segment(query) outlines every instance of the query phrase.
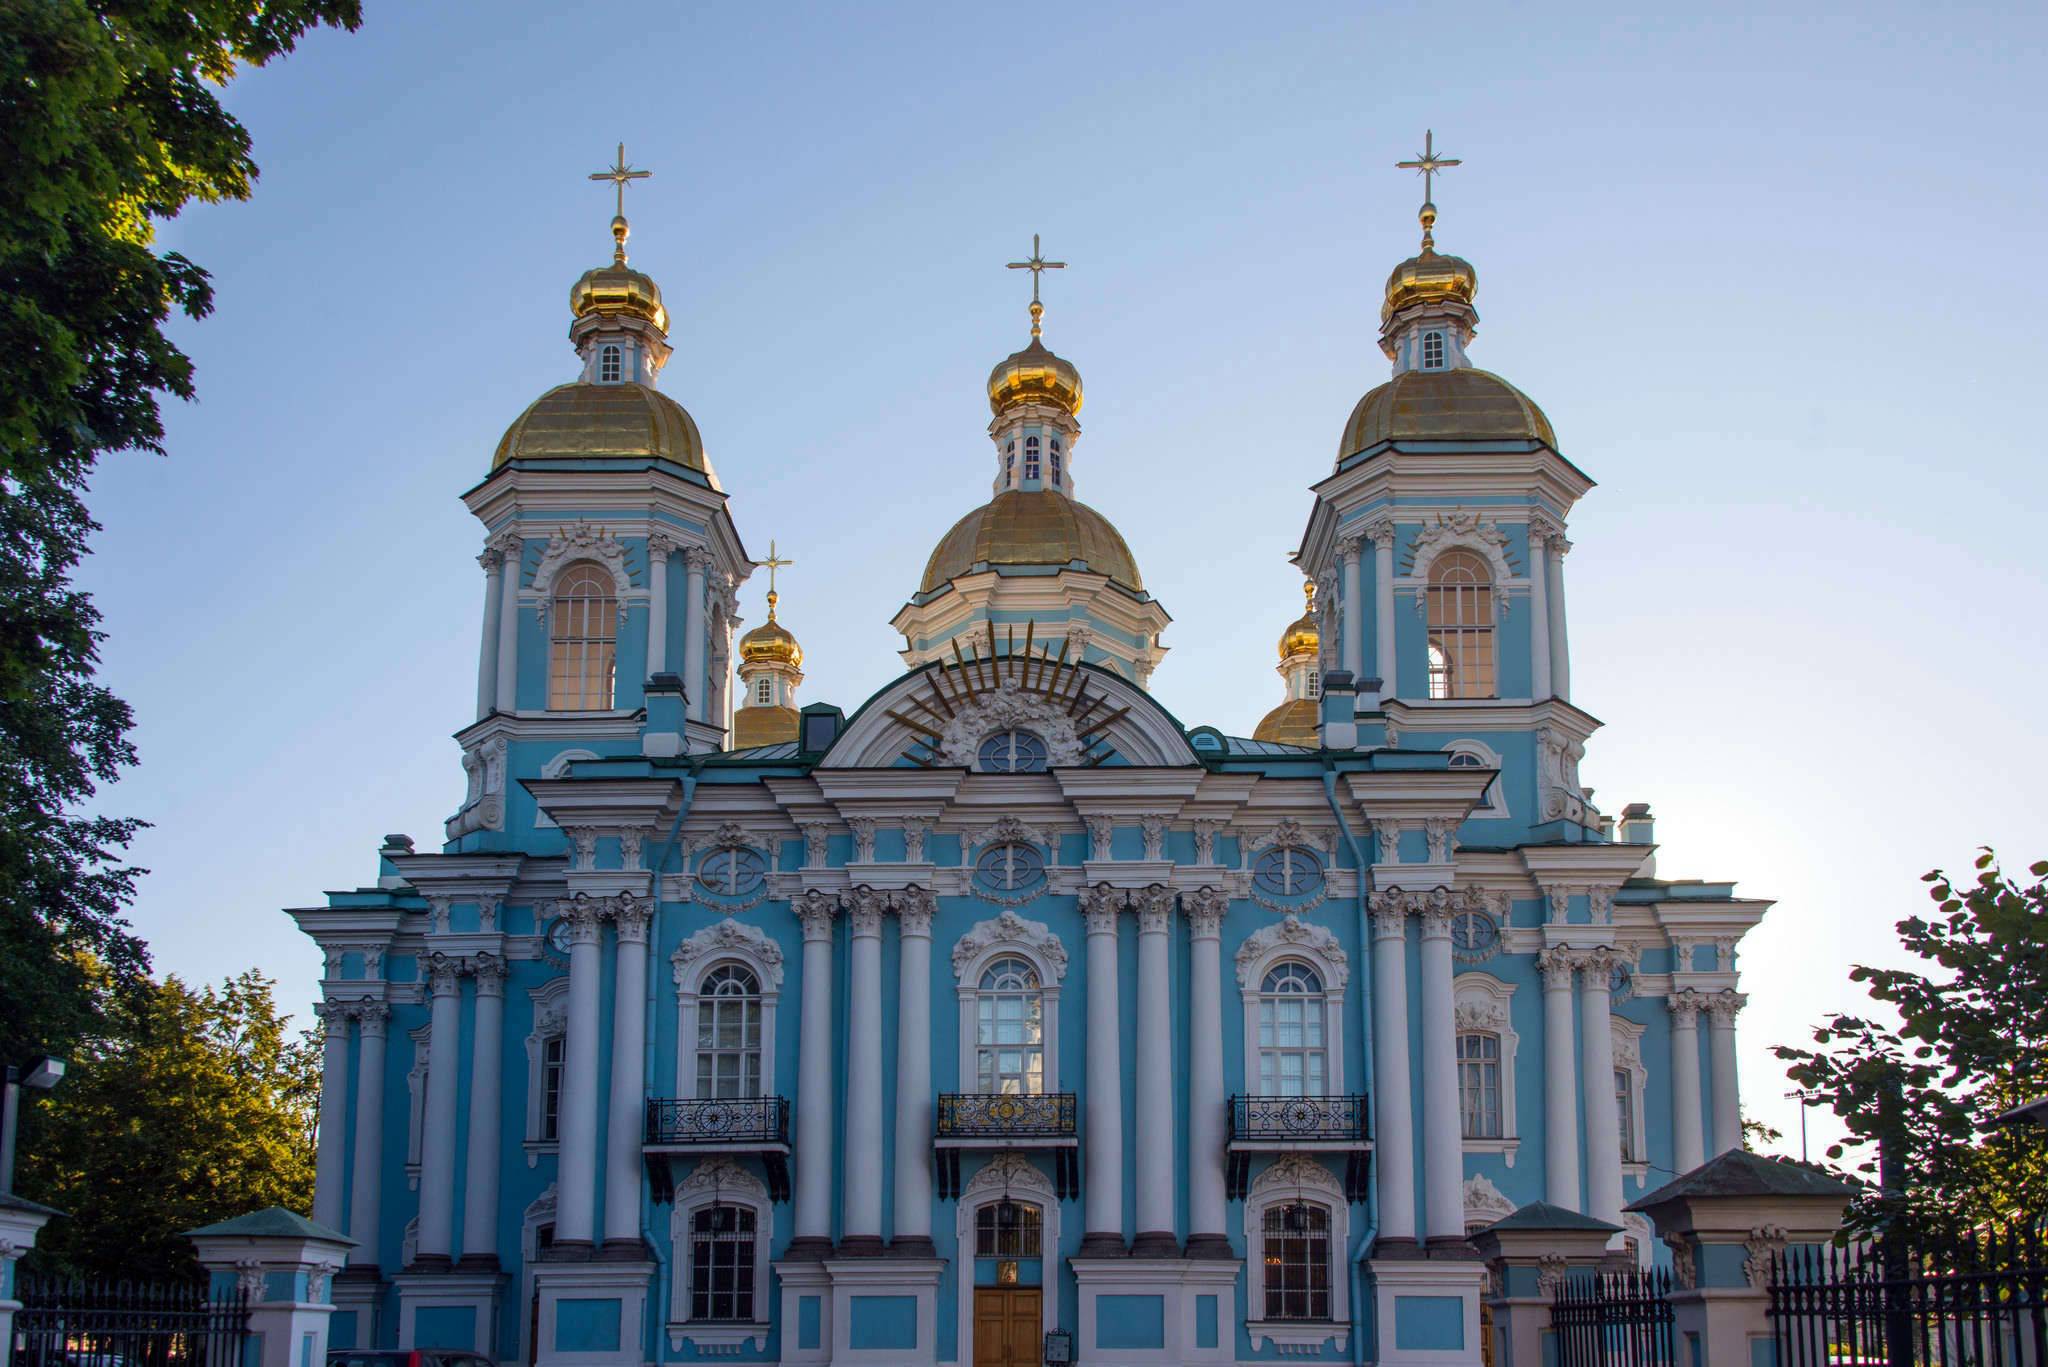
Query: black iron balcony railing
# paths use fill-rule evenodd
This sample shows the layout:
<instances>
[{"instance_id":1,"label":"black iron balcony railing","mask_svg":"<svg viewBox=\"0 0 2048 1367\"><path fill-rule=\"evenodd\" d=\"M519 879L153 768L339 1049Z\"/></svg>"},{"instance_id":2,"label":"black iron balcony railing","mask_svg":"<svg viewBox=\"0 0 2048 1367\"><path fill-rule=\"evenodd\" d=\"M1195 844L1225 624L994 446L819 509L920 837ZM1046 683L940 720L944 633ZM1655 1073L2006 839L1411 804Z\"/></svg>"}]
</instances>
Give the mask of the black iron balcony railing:
<instances>
[{"instance_id":1,"label":"black iron balcony railing","mask_svg":"<svg viewBox=\"0 0 2048 1367\"><path fill-rule=\"evenodd\" d=\"M1073 1138L1076 1134L1077 1097L1073 1092L1031 1095L942 1093L938 1098L936 1133L942 1139Z\"/></svg>"},{"instance_id":2,"label":"black iron balcony railing","mask_svg":"<svg viewBox=\"0 0 2048 1367\"><path fill-rule=\"evenodd\" d=\"M1346 1152L1346 1193L1353 1201L1365 1200L1369 1176L1369 1137L1367 1097L1360 1095L1279 1096L1269 1095L1238 1095L1231 1099L1230 1128L1227 1145L1226 1192L1231 1199L1243 1199L1248 1190L1252 1153L1301 1148Z\"/></svg>"},{"instance_id":3,"label":"black iron balcony railing","mask_svg":"<svg viewBox=\"0 0 2048 1367\"><path fill-rule=\"evenodd\" d=\"M645 1143L652 1146L788 1144L790 1124L790 1101L777 1095L745 1098L683 1099L654 1098L647 1101Z\"/></svg>"}]
</instances>

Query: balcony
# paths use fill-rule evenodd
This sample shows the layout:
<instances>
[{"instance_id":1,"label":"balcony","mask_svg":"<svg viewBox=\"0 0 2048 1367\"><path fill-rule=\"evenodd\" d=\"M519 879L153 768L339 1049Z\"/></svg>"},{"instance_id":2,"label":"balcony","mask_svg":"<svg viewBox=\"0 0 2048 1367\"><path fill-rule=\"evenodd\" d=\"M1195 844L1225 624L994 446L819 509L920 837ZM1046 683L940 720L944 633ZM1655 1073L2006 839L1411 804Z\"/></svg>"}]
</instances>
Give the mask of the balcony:
<instances>
[{"instance_id":1,"label":"balcony","mask_svg":"<svg viewBox=\"0 0 2048 1367\"><path fill-rule=\"evenodd\" d=\"M673 1197L672 1159L713 1154L752 1155L763 1160L771 1197L778 1202L789 1198L790 1101L780 1096L700 1099L649 1098L646 1105L643 1153L656 1200L665 1204Z\"/></svg>"},{"instance_id":2,"label":"balcony","mask_svg":"<svg viewBox=\"0 0 2048 1367\"><path fill-rule=\"evenodd\" d=\"M1054 1155L1056 1191L1063 1200L1079 1194L1077 1099L1075 1093L1027 1094L941 1093L938 1098L934 1143L940 1199L956 1199L960 1190L960 1151L970 1149L1044 1149Z\"/></svg>"},{"instance_id":3,"label":"balcony","mask_svg":"<svg viewBox=\"0 0 2048 1367\"><path fill-rule=\"evenodd\" d=\"M1347 1154L1346 1191L1352 1201L1365 1200L1371 1144L1368 1129L1367 1097L1362 1095L1290 1096L1240 1095L1232 1098L1227 1143L1227 1188L1230 1199L1243 1199L1248 1188L1251 1154L1296 1151L1343 1153Z\"/></svg>"}]
</instances>

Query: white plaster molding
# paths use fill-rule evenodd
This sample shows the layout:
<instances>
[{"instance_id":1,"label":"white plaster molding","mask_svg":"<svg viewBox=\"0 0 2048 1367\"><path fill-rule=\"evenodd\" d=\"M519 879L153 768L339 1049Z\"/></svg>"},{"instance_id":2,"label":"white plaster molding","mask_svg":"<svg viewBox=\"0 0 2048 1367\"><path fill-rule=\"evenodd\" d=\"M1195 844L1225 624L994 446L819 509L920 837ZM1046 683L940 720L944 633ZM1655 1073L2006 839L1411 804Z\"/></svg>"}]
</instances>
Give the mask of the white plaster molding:
<instances>
[{"instance_id":1,"label":"white plaster molding","mask_svg":"<svg viewBox=\"0 0 2048 1367\"><path fill-rule=\"evenodd\" d=\"M1237 949L1235 960L1241 989L1256 991L1270 967L1269 961L1292 953L1308 960L1318 971L1328 991L1342 993L1348 981L1348 958L1339 941L1326 927L1289 915L1279 922L1266 925L1246 938Z\"/></svg>"},{"instance_id":2,"label":"white plaster molding","mask_svg":"<svg viewBox=\"0 0 2048 1367\"><path fill-rule=\"evenodd\" d=\"M765 1345L770 1328L771 1289L769 1255L773 1225L773 1209L766 1186L727 1156L711 1156L700 1161L677 1189L670 1222L672 1282L667 1329L673 1348L688 1340L700 1353L723 1356L750 1342L757 1348ZM691 1232L697 1212L715 1204L736 1206L752 1213L754 1220L753 1317L747 1321L692 1322Z\"/></svg>"},{"instance_id":3,"label":"white plaster molding","mask_svg":"<svg viewBox=\"0 0 2048 1367\"><path fill-rule=\"evenodd\" d=\"M560 528L548 540L527 592L540 599L540 616L546 620L552 597L552 583L561 570L574 563L589 561L602 567L611 575L621 616L634 588L626 565L624 546L605 528L592 526L585 520Z\"/></svg>"},{"instance_id":4,"label":"white plaster molding","mask_svg":"<svg viewBox=\"0 0 2048 1367\"><path fill-rule=\"evenodd\" d=\"M1044 983L1055 985L1062 981L1068 964L1068 956L1061 941L1044 922L1034 921L1007 910L997 916L977 923L957 941L951 954L957 981L964 985L969 981L969 969L975 969L977 978L980 965L995 950L1015 950L1037 963Z\"/></svg>"},{"instance_id":5,"label":"white plaster molding","mask_svg":"<svg viewBox=\"0 0 2048 1367\"><path fill-rule=\"evenodd\" d=\"M1463 1187L1463 1200L1466 1227L1483 1226L1512 1214L1517 1206L1483 1174L1474 1174L1466 1178Z\"/></svg>"},{"instance_id":6,"label":"white plaster molding","mask_svg":"<svg viewBox=\"0 0 2048 1367\"><path fill-rule=\"evenodd\" d=\"M1513 1026L1512 1009L1514 986L1488 973L1470 971L1460 974L1453 980L1454 1026L1457 1034L1480 1033L1493 1035L1499 1044L1501 1133L1497 1136L1463 1136L1466 1152L1500 1152L1512 1169L1519 1144L1516 1087L1519 1035Z\"/></svg>"},{"instance_id":7,"label":"white plaster molding","mask_svg":"<svg viewBox=\"0 0 2048 1367\"><path fill-rule=\"evenodd\" d=\"M969 1179L958 1197L956 1214L957 1360L965 1364L976 1360L973 1338L974 1255L977 1214L982 1207L1007 1199L1035 1206L1040 1214L1041 1264L1045 1293L1041 1296L1043 1333L1060 1327L1060 1307L1053 1272L1060 1262L1061 1232L1061 1205L1051 1181L1021 1153L1005 1150L996 1153Z\"/></svg>"},{"instance_id":8,"label":"white plaster molding","mask_svg":"<svg viewBox=\"0 0 2048 1367\"><path fill-rule=\"evenodd\" d=\"M1304 1203L1323 1209L1327 1214L1332 1265L1329 1276L1330 1320L1326 1322L1263 1321L1253 1316L1245 1322L1255 1351L1269 1343L1286 1356L1318 1351L1332 1339L1341 1351L1350 1332L1348 1260L1350 1203L1336 1177L1321 1163L1303 1154L1290 1152L1279 1157L1254 1179L1243 1204L1245 1247L1246 1306L1256 1310L1264 1306L1263 1220L1268 1207Z\"/></svg>"}]
</instances>

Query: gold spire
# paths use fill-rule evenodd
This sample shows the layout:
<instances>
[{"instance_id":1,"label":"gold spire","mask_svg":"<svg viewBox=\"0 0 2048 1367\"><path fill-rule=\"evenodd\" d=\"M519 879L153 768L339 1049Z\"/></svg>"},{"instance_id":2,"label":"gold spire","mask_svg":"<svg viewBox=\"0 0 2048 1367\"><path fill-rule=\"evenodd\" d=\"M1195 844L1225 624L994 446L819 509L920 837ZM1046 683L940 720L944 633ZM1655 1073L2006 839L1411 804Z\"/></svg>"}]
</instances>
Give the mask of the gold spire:
<instances>
[{"instance_id":1,"label":"gold spire","mask_svg":"<svg viewBox=\"0 0 2048 1367\"><path fill-rule=\"evenodd\" d=\"M1034 234L1032 256L1024 261L1007 263L1007 268L1032 271L1031 338L1026 348L1003 359L990 373L988 391L992 412L999 416L1014 405L1031 402L1048 402L1065 409L1070 416L1077 415L1084 397L1078 370L1069 362L1048 350L1043 344L1041 323L1044 308L1039 296L1040 277L1045 270L1064 269L1067 263L1043 259L1039 234Z\"/></svg>"},{"instance_id":2,"label":"gold spire","mask_svg":"<svg viewBox=\"0 0 2048 1367\"><path fill-rule=\"evenodd\" d=\"M1441 255L1435 250L1433 227L1438 214L1432 198L1434 175L1461 164L1461 159L1439 157L1434 151L1432 130L1427 130L1424 153L1417 158L1396 163L1398 169L1412 169L1425 178L1425 198L1418 215L1423 235L1419 253L1398 264L1388 278L1381 316L1383 326L1399 311L1412 305L1454 303L1469 308L1476 290L1476 272L1469 262L1455 256Z\"/></svg>"},{"instance_id":3,"label":"gold spire","mask_svg":"<svg viewBox=\"0 0 2048 1367\"><path fill-rule=\"evenodd\" d=\"M1436 207L1433 203L1433 176L1446 168L1461 165L1461 159L1438 158L1433 152L1433 130L1426 130L1425 151L1418 159L1397 162L1397 169L1414 169L1425 178L1425 198L1418 215L1423 230L1422 251L1426 254L1433 252L1434 246L1432 229L1437 216Z\"/></svg>"},{"instance_id":4,"label":"gold spire","mask_svg":"<svg viewBox=\"0 0 2048 1367\"><path fill-rule=\"evenodd\" d=\"M572 314L580 320L593 313L605 319L624 317L641 319L666 334L669 321L656 283L645 273L628 268L625 246L630 230L623 212L623 194L628 182L652 176L650 171L632 169L627 162L620 142L613 167L589 175L587 179L614 183L616 214L610 225L615 244L611 265L586 271L571 289Z\"/></svg>"},{"instance_id":5,"label":"gold spire","mask_svg":"<svg viewBox=\"0 0 2048 1367\"><path fill-rule=\"evenodd\" d=\"M626 263L625 243L629 234L629 225L623 213L623 197L625 188L630 181L652 177L652 171L631 169L625 160L622 142L618 144L615 164L606 170L590 174L587 178L593 181L609 181L614 184L616 193L615 216L610 227L615 241L614 264L623 267Z\"/></svg>"},{"instance_id":6,"label":"gold spire","mask_svg":"<svg viewBox=\"0 0 2048 1367\"><path fill-rule=\"evenodd\" d=\"M771 540L769 558L752 563L770 569L770 585L767 595L768 617L764 624L744 634L738 643L741 667L758 664L780 664L792 669L801 668L803 653L795 637L777 621L776 613L779 596L776 585L776 573L780 568L795 564L793 560L779 556L775 542Z\"/></svg>"},{"instance_id":7,"label":"gold spire","mask_svg":"<svg viewBox=\"0 0 2048 1367\"><path fill-rule=\"evenodd\" d=\"M795 564L794 560L779 557L775 540L771 539L770 548L770 556L766 559L754 563L759 566L768 568L770 572L769 588L767 593L768 619L770 623L776 621L776 607L779 597L776 586L776 578L779 568Z\"/></svg>"},{"instance_id":8,"label":"gold spire","mask_svg":"<svg viewBox=\"0 0 2048 1367\"><path fill-rule=\"evenodd\" d=\"M1044 260L1040 246L1040 234L1033 233L1033 255L1026 261L1007 263L1007 269L1026 269L1032 272L1032 299L1029 310L1032 319L1031 334L1033 338L1041 337L1041 322L1044 310L1039 293L1042 272L1051 269L1064 269L1067 263Z\"/></svg>"}]
</instances>

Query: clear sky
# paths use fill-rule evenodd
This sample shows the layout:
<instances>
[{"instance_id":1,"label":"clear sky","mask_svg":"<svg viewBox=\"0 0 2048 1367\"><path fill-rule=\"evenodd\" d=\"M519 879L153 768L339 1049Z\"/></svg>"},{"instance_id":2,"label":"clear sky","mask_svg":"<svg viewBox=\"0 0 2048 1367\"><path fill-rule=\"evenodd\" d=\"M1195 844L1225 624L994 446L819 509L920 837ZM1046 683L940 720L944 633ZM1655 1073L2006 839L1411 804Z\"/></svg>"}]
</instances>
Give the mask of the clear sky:
<instances>
[{"instance_id":1,"label":"clear sky","mask_svg":"<svg viewBox=\"0 0 2048 1367\"><path fill-rule=\"evenodd\" d=\"M1119 525L1174 622L1153 688L1180 719L1245 733L1280 696L1272 642L1300 604L1290 555L1353 402L1388 373L1374 341L1384 275L1415 247L1419 181L1393 168L1434 127L1440 152L1465 159L1438 184L1440 247L1475 262L1483 323L1472 354L1546 407L1566 455L1600 482L1573 515L1567 565L1575 700L1604 720L1582 769L1601 807L1654 803L1661 875L1728 879L1779 904L1745 943L1744 1099L1797 1138L1770 1046L1860 996L1846 966L1893 957L1890 923L1926 905L1917 874L1995 843L2015 868L2043 854L2043 527L2043 9L1899 5L1626 15L1568 5L942 6L409 5L372 0L360 34L325 34L229 91L264 171L253 204L193 209L164 238L214 272L217 316L176 331L197 362L200 402L168 411L170 458L116 457L96 481L100 549L83 574L108 618L104 677L137 707L142 765L108 803L156 823L135 848L150 869L133 916L164 970L209 980L257 963L297 1011L314 995L319 956L277 909L371 880L383 832L434 842L464 788L451 732L472 715L482 590L478 528L459 502L524 404L571 375L566 289L607 254L610 188L586 181L618 143L655 177L629 190L633 261L663 285L677 349L662 384L696 415L751 553L783 547L784 618L807 647L805 698L853 706L901 669L888 625L945 527L988 495L986 371L1026 339L1024 256L1034 230L1070 269L1047 278L1047 342L1082 368L1088 391L1078 493ZM754 577L742 611L758 623L766 576Z\"/></svg>"}]
</instances>

